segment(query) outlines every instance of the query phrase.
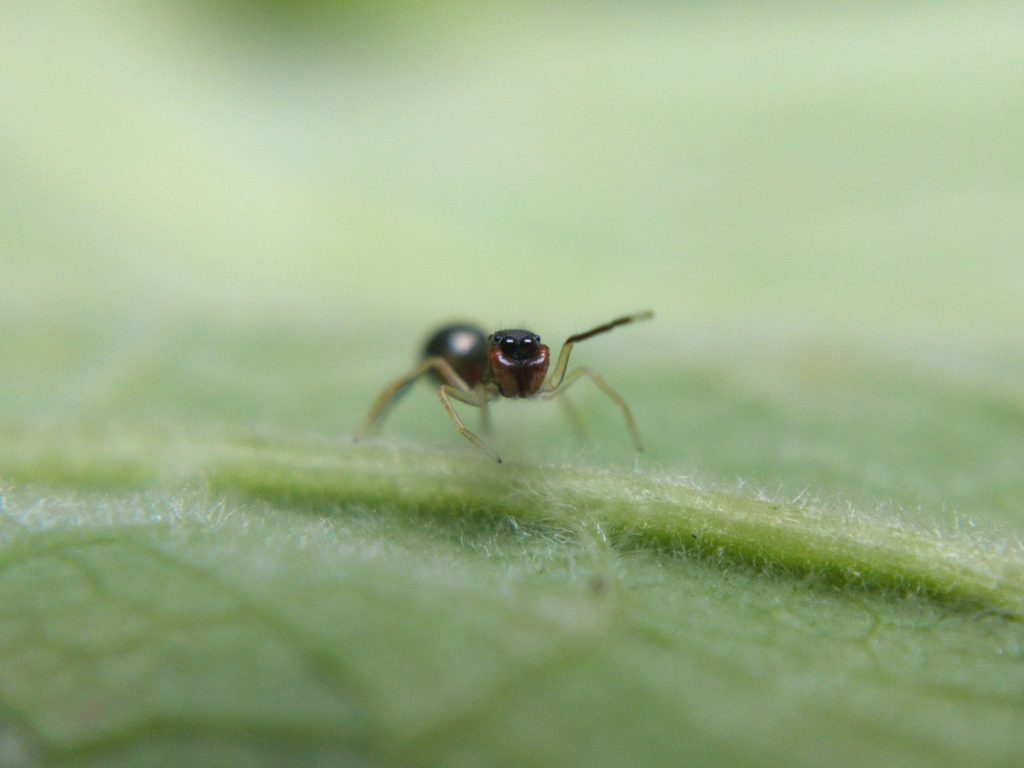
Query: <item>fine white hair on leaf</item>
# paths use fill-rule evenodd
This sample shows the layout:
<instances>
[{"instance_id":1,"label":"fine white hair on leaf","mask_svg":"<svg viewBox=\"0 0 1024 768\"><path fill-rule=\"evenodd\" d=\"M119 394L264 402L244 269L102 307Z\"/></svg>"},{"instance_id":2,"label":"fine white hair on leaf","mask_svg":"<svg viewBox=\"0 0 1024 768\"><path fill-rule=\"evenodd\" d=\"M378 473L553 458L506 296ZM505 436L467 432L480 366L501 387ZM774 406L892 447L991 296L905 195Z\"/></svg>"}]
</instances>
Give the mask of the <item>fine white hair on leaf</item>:
<instances>
[{"instance_id":1,"label":"fine white hair on leaf","mask_svg":"<svg viewBox=\"0 0 1024 768\"><path fill-rule=\"evenodd\" d=\"M583 524L616 550L651 547L661 551L694 551L722 564L746 563L798 574L816 573L857 586L916 591L987 606L1016 615L1024 615L1024 562L1018 537L991 537L970 526L917 526L892 502L870 512L840 500L818 500L806 489L789 501L761 486L751 489L741 478L729 489L676 474L599 469L584 466L507 464L498 471L457 451L441 452L391 445L351 445L299 440L251 440L239 435L173 436L173 440L145 433L113 437L74 434L57 436L74 463L68 467L65 484L109 476L111 466L131 477L153 474L151 467L175 468L164 480L178 490L168 493L130 492L119 500L84 490L14 501L5 493L4 518L7 537L18 535L17 524L36 529L104 525L230 526L241 531L267 525L268 518L218 501L225 494L273 506L279 502L333 512L366 502L404 516L434 517L457 530L460 518L514 520L520 534L561 538L578 536ZM44 449L48 469L59 480L62 470ZM125 443L138 446L137 454L125 455Z\"/></svg>"}]
</instances>

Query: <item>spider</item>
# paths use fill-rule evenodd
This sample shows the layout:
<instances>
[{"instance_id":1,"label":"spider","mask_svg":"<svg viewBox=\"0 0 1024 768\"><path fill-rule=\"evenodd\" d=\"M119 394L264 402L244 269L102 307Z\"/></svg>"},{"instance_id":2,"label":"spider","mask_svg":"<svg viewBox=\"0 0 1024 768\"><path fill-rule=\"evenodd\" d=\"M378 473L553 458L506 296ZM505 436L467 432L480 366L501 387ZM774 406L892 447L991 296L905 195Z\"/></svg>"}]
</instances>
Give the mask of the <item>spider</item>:
<instances>
[{"instance_id":1,"label":"spider","mask_svg":"<svg viewBox=\"0 0 1024 768\"><path fill-rule=\"evenodd\" d=\"M638 451L642 450L642 444L630 410L624 399L593 370L582 366L566 375L570 354L575 344L623 325L653 317L652 310L618 318L584 332L572 335L565 341L549 377L550 350L536 333L521 329L498 330L488 336L477 327L466 324L449 325L438 329L427 341L420 364L387 386L375 400L368 415L355 434L355 441L362 439L419 377L428 374L439 383L438 397L459 433L498 463L503 461L496 450L467 428L453 406L452 399L481 409L483 432L489 432L489 402L499 397L551 399L562 394L579 379L587 377L621 409L627 428Z\"/></svg>"}]
</instances>

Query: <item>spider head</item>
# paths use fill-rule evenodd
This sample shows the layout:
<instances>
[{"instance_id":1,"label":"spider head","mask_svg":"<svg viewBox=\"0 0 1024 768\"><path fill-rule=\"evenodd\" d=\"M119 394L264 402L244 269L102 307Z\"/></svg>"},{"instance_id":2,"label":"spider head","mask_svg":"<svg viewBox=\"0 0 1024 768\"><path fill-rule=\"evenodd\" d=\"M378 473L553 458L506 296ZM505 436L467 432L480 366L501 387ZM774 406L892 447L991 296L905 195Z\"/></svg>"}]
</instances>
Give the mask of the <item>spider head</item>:
<instances>
[{"instance_id":1,"label":"spider head","mask_svg":"<svg viewBox=\"0 0 1024 768\"><path fill-rule=\"evenodd\" d=\"M508 329L495 332L489 338L490 347L489 354L491 379L498 387L503 397L522 398L529 397L537 393L543 384L549 363L549 348L542 344L539 336L530 331L519 329Z\"/></svg>"}]
</instances>

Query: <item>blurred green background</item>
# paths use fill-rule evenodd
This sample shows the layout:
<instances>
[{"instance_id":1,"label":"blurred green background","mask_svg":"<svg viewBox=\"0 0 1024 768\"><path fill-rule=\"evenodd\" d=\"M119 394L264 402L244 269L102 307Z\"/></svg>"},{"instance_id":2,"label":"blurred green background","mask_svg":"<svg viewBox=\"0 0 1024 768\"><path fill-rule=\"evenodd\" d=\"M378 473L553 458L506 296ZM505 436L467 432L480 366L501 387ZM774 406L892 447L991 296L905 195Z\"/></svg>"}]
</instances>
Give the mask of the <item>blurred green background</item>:
<instances>
[{"instance_id":1,"label":"blurred green background","mask_svg":"<svg viewBox=\"0 0 1024 768\"><path fill-rule=\"evenodd\" d=\"M470 318L490 329L524 324L552 342L618 314L651 306L658 320L589 343L576 358L604 371L633 404L650 447L644 464L781 489L887 500L929 513L1020 519L1021 460L1024 286L1024 14L1017 4L950 6L674 4L452 4L14 4L2 25L0 234L5 418L208 420L343 433L354 428L377 387L408 366L430 326L452 318ZM512 404L498 410L498 435L522 459L576 456L554 409ZM396 412L387 432L442 443L457 442L436 405L422 391ZM592 453L628 460L628 444L604 402L583 394L596 439ZM1015 438L996 445L987 429Z\"/></svg>"},{"instance_id":2,"label":"blurred green background","mask_svg":"<svg viewBox=\"0 0 1024 768\"><path fill-rule=\"evenodd\" d=\"M379 388L410 365L431 326L453 319L532 328L549 344L623 313L652 308L656 319L580 345L574 362L598 368L632 405L649 450L635 460L617 412L583 383L576 396L593 438L581 447L551 404L498 403L494 442L510 462L565 462L677 472L709 485L843 507L879 508L942 529L973 522L1009 541L1024 535L1024 141L1024 6L1018 3L939 4L569 3L451 3L7 3L0 26L0 421L7 428L118 426L188 431L228 428L276 436L344 438L356 427ZM378 441L461 450L475 460L424 385L394 411Z\"/></svg>"}]
</instances>

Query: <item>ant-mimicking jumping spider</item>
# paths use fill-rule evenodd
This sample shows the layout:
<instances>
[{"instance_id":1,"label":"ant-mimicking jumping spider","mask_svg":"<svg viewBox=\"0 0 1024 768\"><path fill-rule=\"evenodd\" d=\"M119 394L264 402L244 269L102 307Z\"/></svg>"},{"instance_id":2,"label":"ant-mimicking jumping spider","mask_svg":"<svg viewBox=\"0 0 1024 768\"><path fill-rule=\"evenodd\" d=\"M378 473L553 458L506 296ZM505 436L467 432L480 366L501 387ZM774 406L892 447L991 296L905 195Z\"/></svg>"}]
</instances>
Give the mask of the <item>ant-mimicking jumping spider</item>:
<instances>
[{"instance_id":1,"label":"ant-mimicking jumping spider","mask_svg":"<svg viewBox=\"0 0 1024 768\"><path fill-rule=\"evenodd\" d=\"M593 370L582 366L565 375L574 344L624 325L653 317L652 310L621 317L582 333L572 335L564 342L550 376L546 376L550 360L550 350L534 332L521 329L498 330L487 337L478 327L465 324L451 325L440 328L427 340L420 365L386 387L375 401L366 419L356 432L355 439L359 440L409 388L421 375L428 374L440 383L438 397L459 433L500 464L500 454L466 427L452 405L452 399L481 409L485 432L489 423L489 402L499 397L551 399L561 394L582 377L589 377L621 410L636 449L642 450L641 441L631 413L624 399Z\"/></svg>"}]
</instances>

